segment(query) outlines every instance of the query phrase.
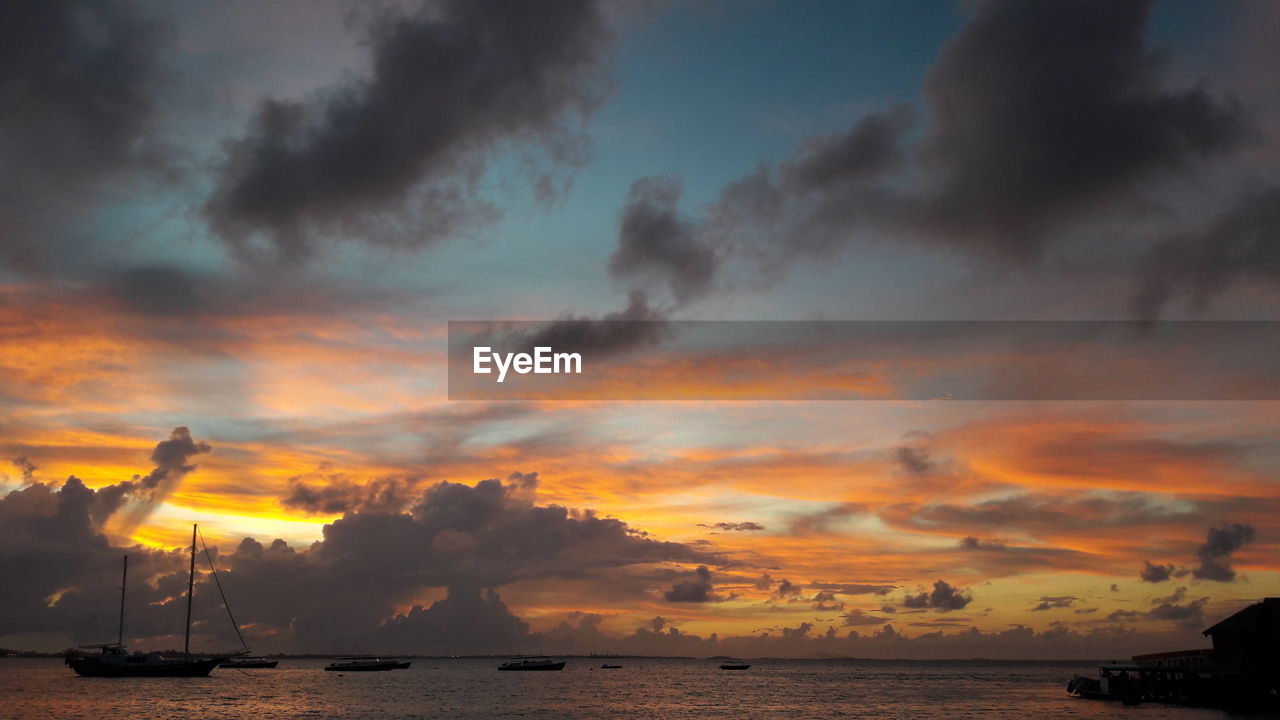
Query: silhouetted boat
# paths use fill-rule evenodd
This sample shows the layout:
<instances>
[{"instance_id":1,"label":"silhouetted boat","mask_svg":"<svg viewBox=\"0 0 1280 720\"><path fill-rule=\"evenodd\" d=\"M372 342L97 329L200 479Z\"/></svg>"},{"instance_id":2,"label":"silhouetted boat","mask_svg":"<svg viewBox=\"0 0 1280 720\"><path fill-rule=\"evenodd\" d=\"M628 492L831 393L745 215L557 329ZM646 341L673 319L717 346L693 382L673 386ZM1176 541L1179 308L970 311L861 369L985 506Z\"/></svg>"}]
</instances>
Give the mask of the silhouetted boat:
<instances>
[{"instance_id":1,"label":"silhouetted boat","mask_svg":"<svg viewBox=\"0 0 1280 720\"><path fill-rule=\"evenodd\" d=\"M246 669L270 669L278 667L278 661L271 660L261 657L251 658L230 659L220 664L219 668Z\"/></svg>"},{"instance_id":2,"label":"silhouetted boat","mask_svg":"<svg viewBox=\"0 0 1280 720\"><path fill-rule=\"evenodd\" d=\"M742 660L732 659L727 659L719 665L719 669L724 670L745 670L750 669L751 665Z\"/></svg>"},{"instance_id":3,"label":"silhouetted boat","mask_svg":"<svg viewBox=\"0 0 1280 720\"><path fill-rule=\"evenodd\" d=\"M187 609L183 656L178 658L162 656L158 653L129 652L123 643L124 605L126 595L128 555L123 561L118 637L116 642L83 646L67 651L64 660L78 675L96 677L192 677L207 676L213 668L238 654L193 658L189 651L190 640L191 612L194 583L195 548L197 527L193 525L189 579L187 593ZM96 649L96 654L83 651Z\"/></svg>"},{"instance_id":4,"label":"silhouetted boat","mask_svg":"<svg viewBox=\"0 0 1280 720\"><path fill-rule=\"evenodd\" d=\"M1142 696L1139 666L1132 664L1109 663L1098 666L1098 678L1077 675L1067 684L1067 691L1072 696L1090 699L1121 700L1132 703Z\"/></svg>"},{"instance_id":5,"label":"silhouetted boat","mask_svg":"<svg viewBox=\"0 0 1280 720\"><path fill-rule=\"evenodd\" d=\"M349 656L340 658L323 669L327 671L387 671L397 669L406 669L410 667L411 661L386 660L371 656Z\"/></svg>"},{"instance_id":6,"label":"silhouetted boat","mask_svg":"<svg viewBox=\"0 0 1280 720\"><path fill-rule=\"evenodd\" d=\"M566 663L562 661L555 661L545 656L515 656L497 668L501 671L558 671L563 669Z\"/></svg>"},{"instance_id":7,"label":"silhouetted boat","mask_svg":"<svg viewBox=\"0 0 1280 720\"><path fill-rule=\"evenodd\" d=\"M602 664L600 669L621 669L623 665L617 664Z\"/></svg>"}]
</instances>

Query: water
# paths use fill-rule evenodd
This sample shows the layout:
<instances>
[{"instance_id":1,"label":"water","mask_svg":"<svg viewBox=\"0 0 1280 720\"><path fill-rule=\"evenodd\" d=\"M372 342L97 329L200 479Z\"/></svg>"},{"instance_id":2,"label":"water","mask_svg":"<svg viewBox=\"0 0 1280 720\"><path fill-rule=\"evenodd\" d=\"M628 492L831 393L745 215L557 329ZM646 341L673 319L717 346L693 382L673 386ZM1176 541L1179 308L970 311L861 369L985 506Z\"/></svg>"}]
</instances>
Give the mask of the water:
<instances>
[{"instance_id":1,"label":"water","mask_svg":"<svg viewBox=\"0 0 1280 720\"><path fill-rule=\"evenodd\" d=\"M250 717L268 719L331 718L649 718L671 720L718 718L840 718L981 719L1198 720L1250 717L1209 710L1152 705L1128 707L1118 703L1069 698L1064 685L1075 672L1092 673L1092 668L1030 663L758 660L745 672L719 671L711 660L620 659L623 670L599 670L602 660L571 659L563 672L500 673L491 659L415 660L409 670L368 673L323 672L324 660L284 660L277 670L215 670L210 678L106 679L76 677L59 659L7 659L0 659L0 718L19 720L91 718L206 719Z\"/></svg>"}]
</instances>

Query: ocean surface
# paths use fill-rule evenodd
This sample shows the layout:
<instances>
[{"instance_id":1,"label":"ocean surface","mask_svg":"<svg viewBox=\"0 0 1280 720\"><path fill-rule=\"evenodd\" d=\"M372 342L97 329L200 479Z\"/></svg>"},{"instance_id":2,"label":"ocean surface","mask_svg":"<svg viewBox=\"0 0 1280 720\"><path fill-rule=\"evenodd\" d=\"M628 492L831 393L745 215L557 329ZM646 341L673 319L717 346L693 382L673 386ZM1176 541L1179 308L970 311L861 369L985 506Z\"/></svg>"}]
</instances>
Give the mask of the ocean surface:
<instances>
[{"instance_id":1,"label":"ocean surface","mask_svg":"<svg viewBox=\"0 0 1280 720\"><path fill-rule=\"evenodd\" d=\"M1093 674L1092 667L1002 662L917 662L854 660L753 660L749 671L720 671L715 661L671 659L616 659L622 670L600 670L601 659L573 659L562 672L498 672L493 659L415 659L409 670L367 673L323 672L324 660L283 660L277 670L215 670L209 678L108 679L78 677L58 659L0 659L0 717L18 720L220 718L651 718L669 720L717 718L867 718L939 719L982 718L1185 720L1263 717L1159 705L1125 706L1119 703L1071 698L1065 692L1066 682L1077 672Z\"/></svg>"}]
</instances>

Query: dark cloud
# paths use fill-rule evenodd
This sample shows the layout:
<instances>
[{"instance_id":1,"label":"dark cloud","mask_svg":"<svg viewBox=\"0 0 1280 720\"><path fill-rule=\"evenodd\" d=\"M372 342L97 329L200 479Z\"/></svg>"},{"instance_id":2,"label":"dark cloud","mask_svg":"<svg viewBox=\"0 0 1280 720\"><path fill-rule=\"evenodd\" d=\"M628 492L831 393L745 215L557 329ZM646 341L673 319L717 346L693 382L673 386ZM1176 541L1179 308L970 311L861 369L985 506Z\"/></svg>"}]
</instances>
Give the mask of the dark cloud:
<instances>
[{"instance_id":1,"label":"dark cloud","mask_svg":"<svg viewBox=\"0 0 1280 720\"><path fill-rule=\"evenodd\" d=\"M811 604L812 609L823 612L830 612L843 610L846 606L844 602L839 601L838 595L834 592L827 590L821 590L808 600Z\"/></svg>"},{"instance_id":2,"label":"dark cloud","mask_svg":"<svg viewBox=\"0 0 1280 720\"><path fill-rule=\"evenodd\" d=\"M883 584L812 582L807 586L814 589L831 591L843 595L858 595L865 594L886 595L898 586Z\"/></svg>"},{"instance_id":3,"label":"dark cloud","mask_svg":"<svg viewBox=\"0 0 1280 720\"><path fill-rule=\"evenodd\" d=\"M1008 549L1008 545L1005 541L997 539L987 540L983 540L973 536L966 536L958 542L960 548L965 550L986 551L1003 551Z\"/></svg>"},{"instance_id":4,"label":"dark cloud","mask_svg":"<svg viewBox=\"0 0 1280 720\"><path fill-rule=\"evenodd\" d=\"M1197 550L1198 566L1192 569L1193 576L1198 579L1222 582L1229 582L1235 580L1236 572L1231 566L1231 555L1246 544L1254 539L1256 532L1252 525L1244 523L1224 523L1219 526L1209 528L1205 543Z\"/></svg>"},{"instance_id":5,"label":"dark cloud","mask_svg":"<svg viewBox=\"0 0 1280 720\"><path fill-rule=\"evenodd\" d=\"M1075 0L1047 4L991 0L981 4L968 24L951 40L925 79L924 92L932 120L923 147L929 166L941 178L937 189L927 200L924 218L938 239L982 248L1016 260L1036 256L1046 233L1086 211L1096 211L1133 198L1140 183L1235 147L1244 135L1242 112L1235 102L1216 100L1203 85L1175 89L1164 84L1163 60L1144 45L1152 1L1116 3L1103 0Z\"/></svg>"},{"instance_id":6,"label":"dark cloud","mask_svg":"<svg viewBox=\"0 0 1280 720\"><path fill-rule=\"evenodd\" d=\"M644 568L675 562L703 563L687 585L677 584L675 591L696 595L701 587L704 601L718 601L705 563L720 563L724 558L683 544L659 542L617 520L601 518L590 512L536 504L537 475L513 473L506 481L486 480L471 486L439 481L418 494L408 513L356 507L325 527L323 540L298 551L280 539L267 544L245 537L231 554L215 553L223 586L253 643L320 652L340 651L343 643L375 642L402 649L499 650L530 635L524 622L512 614L492 589L518 582L550 579L633 587L642 597L652 585ZM112 610L123 548L113 547L101 528L118 520L134 493L143 492L139 480L91 489L72 476L59 488L36 482L0 497L0 570L24 581L0 586L0 634L44 633L58 636ZM132 548L130 608L146 608L129 626L129 635L156 638L181 630L186 555ZM177 431L152 454L159 467L184 467L202 444ZM204 576L197 579L196 604L199 618L220 617L215 593ZM207 644L234 642L229 630L201 622L195 630ZM448 588L448 596L430 606L418 600L429 588ZM578 637L591 630L575 624Z\"/></svg>"},{"instance_id":7,"label":"dark cloud","mask_svg":"<svg viewBox=\"0 0 1280 720\"><path fill-rule=\"evenodd\" d=\"M1201 228L1191 232L1183 232L1151 249L1140 265L1141 287L1134 300L1135 312L1143 319L1157 319L1168 302L1185 298L1194 309L1203 309L1214 297L1239 280L1253 280L1271 283L1280 282L1280 188L1272 187L1261 191L1246 194L1236 200L1235 204Z\"/></svg>"},{"instance_id":8,"label":"dark cloud","mask_svg":"<svg viewBox=\"0 0 1280 720\"><path fill-rule=\"evenodd\" d=\"M382 644L413 651L425 646L444 652L469 651L473 652L520 645L529 639L529 625L512 613L493 589L482 592L477 588L469 586L449 587L448 596L426 608L416 605L407 613L394 617L380 629L379 636L383 638Z\"/></svg>"},{"instance_id":9,"label":"dark cloud","mask_svg":"<svg viewBox=\"0 0 1280 720\"><path fill-rule=\"evenodd\" d=\"M750 521L742 522L719 522L712 524L699 523L698 526L701 527L727 531L761 531L767 529L762 524Z\"/></svg>"},{"instance_id":10,"label":"dark cloud","mask_svg":"<svg viewBox=\"0 0 1280 720\"><path fill-rule=\"evenodd\" d=\"M711 572L704 564L696 568L691 579L675 583L671 588L663 593L664 601L672 603L697 603L718 602L725 599L714 592L714 585Z\"/></svg>"},{"instance_id":11,"label":"dark cloud","mask_svg":"<svg viewBox=\"0 0 1280 720\"><path fill-rule=\"evenodd\" d=\"M115 632L114 623L90 624L91 617L108 615L107 598L118 598L120 563L125 550L113 547L103 532L104 523L119 509L132 483L109 485L96 490L88 488L80 479L72 475L60 486L36 482L0 497L0 574L21 580L0 585L0 636L38 632L61 638L65 642L102 642ZM166 611L165 602L171 588L162 583L136 583L129 597L129 632L141 634L164 634L180 617ZM180 558L139 547L128 550L135 577L182 571Z\"/></svg>"},{"instance_id":12,"label":"dark cloud","mask_svg":"<svg viewBox=\"0 0 1280 720\"><path fill-rule=\"evenodd\" d=\"M585 117L602 99L595 80L601 49L609 34L596 4L590 0L520 2L450 0L424 6L412 14L388 10L368 28L373 67L368 78L329 90L308 102L269 100L262 105L246 135L227 144L225 164L205 212L215 232L238 249L245 250L257 235L284 258L299 258L314 247L316 233L411 245L445 236L483 211L469 199L489 153L506 141L540 144L554 162L572 164L581 141L568 127L573 112ZM417 221L399 231L387 225L386 212L415 211Z\"/></svg>"},{"instance_id":13,"label":"dark cloud","mask_svg":"<svg viewBox=\"0 0 1280 720\"><path fill-rule=\"evenodd\" d=\"M772 600L779 601L797 597L799 596L802 590L801 586L792 583L789 579L783 578L778 583L771 596Z\"/></svg>"},{"instance_id":14,"label":"dark cloud","mask_svg":"<svg viewBox=\"0 0 1280 720\"><path fill-rule=\"evenodd\" d=\"M633 182L622 211L617 247L608 264L610 275L621 280L642 279L655 280L668 286L673 298L682 304L698 298L710 289L717 263L714 249L697 236L695 226L679 216L678 203L683 191L679 179L668 177L647 177Z\"/></svg>"},{"instance_id":15,"label":"dark cloud","mask_svg":"<svg viewBox=\"0 0 1280 720\"><path fill-rule=\"evenodd\" d=\"M888 618L872 614L860 609L854 609L847 612L843 615L843 626L852 627L870 625L882 625L888 621Z\"/></svg>"},{"instance_id":16,"label":"dark cloud","mask_svg":"<svg viewBox=\"0 0 1280 720\"><path fill-rule=\"evenodd\" d=\"M1156 583L1170 580L1179 569L1172 564L1165 565L1159 564L1154 564L1149 561L1144 561L1142 570L1140 572L1140 578L1143 582Z\"/></svg>"},{"instance_id":17,"label":"dark cloud","mask_svg":"<svg viewBox=\"0 0 1280 720\"><path fill-rule=\"evenodd\" d=\"M931 474L937 467L937 463L932 460L927 450L909 447L899 447L894 452L895 459L904 472L911 476L922 477Z\"/></svg>"},{"instance_id":18,"label":"dark cloud","mask_svg":"<svg viewBox=\"0 0 1280 720\"><path fill-rule=\"evenodd\" d=\"M1179 587L1173 594L1167 597L1154 599L1152 609L1146 613L1146 617L1153 620L1160 620L1173 622L1180 626L1188 628L1201 628L1204 624L1204 610L1209 598L1205 597L1183 602L1186 596L1186 587Z\"/></svg>"},{"instance_id":19,"label":"dark cloud","mask_svg":"<svg viewBox=\"0 0 1280 720\"><path fill-rule=\"evenodd\" d=\"M22 270L44 270L54 263L72 262L82 255L84 239L96 194L106 181L118 182L133 172L164 168L164 152L150 138L158 106L156 95L166 77L161 62L168 38L161 26L134 3L106 3L74 0L50 3L20 0L0 5L0 142L0 164L9 169L0 178L0 262Z\"/></svg>"},{"instance_id":20,"label":"dark cloud","mask_svg":"<svg viewBox=\"0 0 1280 720\"><path fill-rule=\"evenodd\" d=\"M627 306L622 310L605 314L598 318L568 314L539 328L536 332L507 344L522 351L539 346L570 349L587 357L603 358L655 346L672 335L666 312L651 306L645 293L640 290L630 293Z\"/></svg>"},{"instance_id":21,"label":"dark cloud","mask_svg":"<svg viewBox=\"0 0 1280 720\"><path fill-rule=\"evenodd\" d=\"M36 465L30 461L26 455L20 455L11 459L12 464L19 468L21 472L21 482L24 484L30 484L34 482L34 472L38 469Z\"/></svg>"},{"instance_id":22,"label":"dark cloud","mask_svg":"<svg viewBox=\"0 0 1280 720\"><path fill-rule=\"evenodd\" d=\"M969 590L957 588L940 579L935 582L932 591L922 592L905 596L902 602L903 607L918 609L929 608L944 612L962 609L972 602L972 595Z\"/></svg>"},{"instance_id":23,"label":"dark cloud","mask_svg":"<svg viewBox=\"0 0 1280 720\"><path fill-rule=\"evenodd\" d=\"M1042 596L1039 603L1030 609L1033 611L1046 611L1054 609L1067 608L1071 608L1079 598L1072 596Z\"/></svg>"},{"instance_id":24,"label":"dark cloud","mask_svg":"<svg viewBox=\"0 0 1280 720\"><path fill-rule=\"evenodd\" d=\"M280 499L281 506L311 514L337 514L349 512L361 512L373 514L400 513L415 499L420 480L408 477L393 477L375 478L363 483L339 474L325 477L317 477L310 483L302 476L290 478L288 494Z\"/></svg>"}]
</instances>

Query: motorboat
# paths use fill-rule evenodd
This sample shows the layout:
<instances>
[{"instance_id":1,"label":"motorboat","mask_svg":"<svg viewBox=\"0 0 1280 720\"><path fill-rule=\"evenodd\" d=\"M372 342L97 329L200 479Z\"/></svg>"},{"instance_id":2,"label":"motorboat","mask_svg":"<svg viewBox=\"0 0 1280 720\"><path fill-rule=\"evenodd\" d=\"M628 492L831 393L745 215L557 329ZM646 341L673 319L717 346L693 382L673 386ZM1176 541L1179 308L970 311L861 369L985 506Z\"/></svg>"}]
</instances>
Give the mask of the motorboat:
<instances>
[{"instance_id":1,"label":"motorboat","mask_svg":"<svg viewBox=\"0 0 1280 720\"><path fill-rule=\"evenodd\" d=\"M1076 676L1066 684L1068 693L1075 697L1090 699L1121 700L1130 703L1140 700L1143 694L1140 667L1132 664L1109 663L1098 666L1098 677Z\"/></svg>"},{"instance_id":2,"label":"motorboat","mask_svg":"<svg viewBox=\"0 0 1280 720\"><path fill-rule=\"evenodd\" d=\"M412 662L392 659L383 659L372 656L345 656L326 666L323 670L330 671L386 671L398 669L408 669Z\"/></svg>"},{"instance_id":3,"label":"motorboat","mask_svg":"<svg viewBox=\"0 0 1280 720\"><path fill-rule=\"evenodd\" d=\"M735 659L726 659L719 665L719 669L724 670L746 670L752 666L743 660Z\"/></svg>"},{"instance_id":4,"label":"motorboat","mask_svg":"<svg viewBox=\"0 0 1280 720\"><path fill-rule=\"evenodd\" d=\"M562 661L555 661L545 656L515 656L497 668L501 671L558 671L563 669L566 663Z\"/></svg>"},{"instance_id":5,"label":"motorboat","mask_svg":"<svg viewBox=\"0 0 1280 720\"><path fill-rule=\"evenodd\" d=\"M621 669L623 665L619 664L610 664L606 663L601 665L601 669Z\"/></svg>"}]
</instances>

